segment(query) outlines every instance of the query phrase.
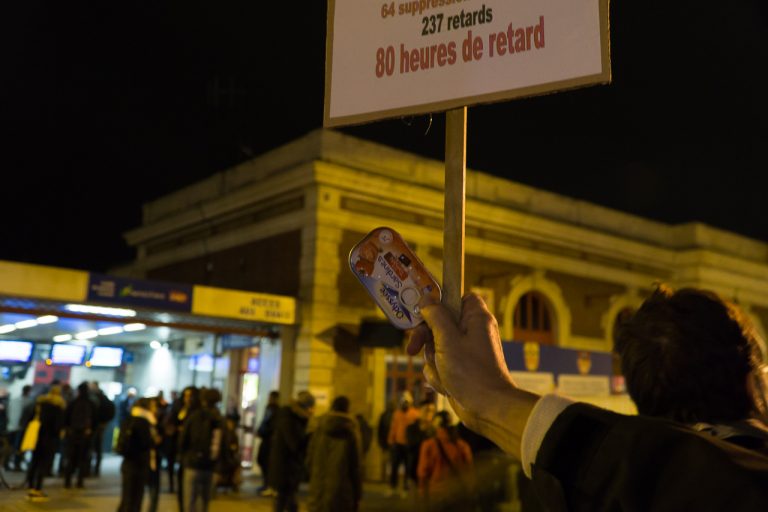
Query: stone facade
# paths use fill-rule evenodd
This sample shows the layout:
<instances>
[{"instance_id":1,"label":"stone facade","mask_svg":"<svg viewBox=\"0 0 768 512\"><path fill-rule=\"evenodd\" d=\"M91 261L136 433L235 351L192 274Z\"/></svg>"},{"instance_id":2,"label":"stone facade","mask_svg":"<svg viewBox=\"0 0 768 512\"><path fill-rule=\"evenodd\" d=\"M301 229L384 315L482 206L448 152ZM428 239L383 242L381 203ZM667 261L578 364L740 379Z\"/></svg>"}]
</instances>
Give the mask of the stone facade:
<instances>
[{"instance_id":1,"label":"stone facade","mask_svg":"<svg viewBox=\"0 0 768 512\"><path fill-rule=\"evenodd\" d=\"M299 326L283 341L282 396L304 388L331 399L337 393L349 394L355 411L361 411L373 424L385 406L387 349L361 348L343 340L339 326L357 326L362 318L382 316L349 270L347 259L350 248L372 229L385 224L399 231L435 275L441 276L444 164L331 131L317 130L293 142L144 206L143 224L125 235L130 245L138 249L137 261L124 272L145 277L293 295L299 299ZM700 224L666 225L529 187L469 169L467 178L465 290L476 288L489 298L505 339L514 339L513 317L518 300L531 290L543 295L552 313L553 337L560 346L585 350L611 351L614 320L623 309L636 307L657 282L708 288L737 301L750 315L762 335L768 318L768 244Z\"/></svg>"}]
</instances>

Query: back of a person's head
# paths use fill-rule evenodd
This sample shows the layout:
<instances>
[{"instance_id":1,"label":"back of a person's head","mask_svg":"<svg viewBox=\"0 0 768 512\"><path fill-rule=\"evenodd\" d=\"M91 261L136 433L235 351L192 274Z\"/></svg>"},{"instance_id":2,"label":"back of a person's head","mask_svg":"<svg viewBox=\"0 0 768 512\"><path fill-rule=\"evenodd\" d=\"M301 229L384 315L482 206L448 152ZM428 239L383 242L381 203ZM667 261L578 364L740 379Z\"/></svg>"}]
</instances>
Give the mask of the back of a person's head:
<instances>
[{"instance_id":1,"label":"back of a person's head","mask_svg":"<svg viewBox=\"0 0 768 512\"><path fill-rule=\"evenodd\" d=\"M87 397L89 393L89 386L87 382L82 382L77 388L78 396L85 397Z\"/></svg>"},{"instance_id":2,"label":"back of a person's head","mask_svg":"<svg viewBox=\"0 0 768 512\"><path fill-rule=\"evenodd\" d=\"M206 388L201 390L200 397L203 404L207 407L213 407L221 401L222 396L218 389L212 388Z\"/></svg>"},{"instance_id":3,"label":"back of a person's head","mask_svg":"<svg viewBox=\"0 0 768 512\"><path fill-rule=\"evenodd\" d=\"M331 410L337 412L348 413L350 409L350 401L348 397L341 395L336 397L333 401L331 405Z\"/></svg>"},{"instance_id":4,"label":"back of a person's head","mask_svg":"<svg viewBox=\"0 0 768 512\"><path fill-rule=\"evenodd\" d=\"M735 306L724 301L712 293L695 289L682 289L675 292L665 287L659 287L642 305L634 315L617 329L615 348L621 357L622 372L625 376L627 389L641 414L672 419L684 423L736 421L748 417L755 408L754 398L747 387L747 381L760 364L759 347L754 330L741 312Z\"/></svg>"}]
</instances>

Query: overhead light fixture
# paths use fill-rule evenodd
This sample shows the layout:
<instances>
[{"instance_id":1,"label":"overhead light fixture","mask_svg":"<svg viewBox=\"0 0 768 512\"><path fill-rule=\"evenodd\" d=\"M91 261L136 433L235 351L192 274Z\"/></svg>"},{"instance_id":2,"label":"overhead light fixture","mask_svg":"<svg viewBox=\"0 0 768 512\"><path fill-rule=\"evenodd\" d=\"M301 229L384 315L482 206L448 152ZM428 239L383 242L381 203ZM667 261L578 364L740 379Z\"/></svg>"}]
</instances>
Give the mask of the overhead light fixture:
<instances>
[{"instance_id":1,"label":"overhead light fixture","mask_svg":"<svg viewBox=\"0 0 768 512\"><path fill-rule=\"evenodd\" d=\"M146 325L142 323L131 323L123 326L123 330L126 332L131 332L140 331L146 329Z\"/></svg>"},{"instance_id":2,"label":"overhead light fixture","mask_svg":"<svg viewBox=\"0 0 768 512\"><path fill-rule=\"evenodd\" d=\"M162 346L162 344L157 340L152 340L149 345L153 350L157 350L161 348Z\"/></svg>"},{"instance_id":3,"label":"overhead light fixture","mask_svg":"<svg viewBox=\"0 0 768 512\"><path fill-rule=\"evenodd\" d=\"M41 316L36 319L38 324L40 325L44 325L54 323L58 321L59 319L57 316L53 315L44 315L46 316Z\"/></svg>"},{"instance_id":4,"label":"overhead light fixture","mask_svg":"<svg viewBox=\"0 0 768 512\"><path fill-rule=\"evenodd\" d=\"M84 331L79 333L74 336L78 340L85 340L97 337L100 334L95 330L91 330L87 331Z\"/></svg>"},{"instance_id":5,"label":"overhead light fixture","mask_svg":"<svg viewBox=\"0 0 768 512\"><path fill-rule=\"evenodd\" d=\"M51 339L55 342L62 342L71 341L73 337L72 336L71 334L62 334L60 335L56 335Z\"/></svg>"},{"instance_id":6,"label":"overhead light fixture","mask_svg":"<svg viewBox=\"0 0 768 512\"><path fill-rule=\"evenodd\" d=\"M34 327L38 325L38 321L35 319L30 319L28 320L17 322L14 324L17 329L24 329Z\"/></svg>"},{"instance_id":7,"label":"overhead light fixture","mask_svg":"<svg viewBox=\"0 0 768 512\"><path fill-rule=\"evenodd\" d=\"M98 329L98 332L97 330L99 336L104 336L122 333L124 329L122 326L112 326L114 327L109 327Z\"/></svg>"},{"instance_id":8,"label":"overhead light fixture","mask_svg":"<svg viewBox=\"0 0 768 512\"><path fill-rule=\"evenodd\" d=\"M0 325L0 334L4 334L12 332L16 330L17 329L15 325L11 324L6 324L4 325Z\"/></svg>"},{"instance_id":9,"label":"overhead light fixture","mask_svg":"<svg viewBox=\"0 0 768 512\"><path fill-rule=\"evenodd\" d=\"M132 317L136 316L136 311L130 309L95 306L78 304L68 304L63 307L68 311L79 313L95 314L102 315L125 317Z\"/></svg>"}]
</instances>

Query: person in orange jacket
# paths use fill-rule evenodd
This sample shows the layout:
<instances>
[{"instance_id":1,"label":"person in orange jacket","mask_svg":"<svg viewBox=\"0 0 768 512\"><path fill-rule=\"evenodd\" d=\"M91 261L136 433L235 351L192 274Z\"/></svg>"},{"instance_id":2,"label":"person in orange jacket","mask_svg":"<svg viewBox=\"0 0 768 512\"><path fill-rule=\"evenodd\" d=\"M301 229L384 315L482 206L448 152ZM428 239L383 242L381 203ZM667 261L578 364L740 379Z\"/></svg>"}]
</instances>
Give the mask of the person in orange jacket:
<instances>
[{"instance_id":1,"label":"person in orange jacket","mask_svg":"<svg viewBox=\"0 0 768 512\"><path fill-rule=\"evenodd\" d=\"M440 411L435 416L436 434L422 443L418 462L419 494L426 504L426 509L432 511L463 511L472 510L472 499L474 486L473 467L473 458L469 445L459 437L456 427L451 424L450 414L446 411Z\"/></svg>"},{"instance_id":2,"label":"person in orange jacket","mask_svg":"<svg viewBox=\"0 0 768 512\"><path fill-rule=\"evenodd\" d=\"M390 480L390 489L389 494L392 495L397 491L399 476L399 469L401 465L406 469L403 481L403 487L402 496L404 497L409 488L407 468L407 441L406 430L409 425L419 419L420 415L419 411L413 405L413 398L410 392L404 391L400 397L399 408L394 412L391 423L388 438L388 442L390 446L391 467Z\"/></svg>"}]
</instances>

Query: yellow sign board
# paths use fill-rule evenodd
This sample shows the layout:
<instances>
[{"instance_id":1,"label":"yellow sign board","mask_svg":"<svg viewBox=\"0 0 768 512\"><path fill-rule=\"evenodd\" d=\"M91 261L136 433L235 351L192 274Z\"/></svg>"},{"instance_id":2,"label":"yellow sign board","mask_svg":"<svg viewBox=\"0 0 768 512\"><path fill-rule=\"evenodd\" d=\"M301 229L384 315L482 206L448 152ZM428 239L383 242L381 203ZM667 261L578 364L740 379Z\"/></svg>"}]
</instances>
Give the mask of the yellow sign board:
<instances>
[{"instance_id":1,"label":"yellow sign board","mask_svg":"<svg viewBox=\"0 0 768 512\"><path fill-rule=\"evenodd\" d=\"M203 286L194 286L193 292L192 309L193 314L232 318L261 322L284 324L294 324L296 316L296 301L293 297L251 292L230 290Z\"/></svg>"},{"instance_id":2,"label":"yellow sign board","mask_svg":"<svg viewBox=\"0 0 768 512\"><path fill-rule=\"evenodd\" d=\"M19 297L27 297L72 302L83 302L87 295L89 276L88 272L37 265L4 261L0 261L0 295Z\"/></svg>"}]
</instances>

